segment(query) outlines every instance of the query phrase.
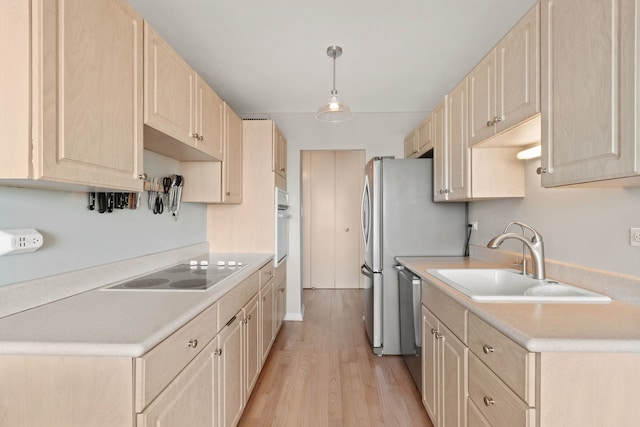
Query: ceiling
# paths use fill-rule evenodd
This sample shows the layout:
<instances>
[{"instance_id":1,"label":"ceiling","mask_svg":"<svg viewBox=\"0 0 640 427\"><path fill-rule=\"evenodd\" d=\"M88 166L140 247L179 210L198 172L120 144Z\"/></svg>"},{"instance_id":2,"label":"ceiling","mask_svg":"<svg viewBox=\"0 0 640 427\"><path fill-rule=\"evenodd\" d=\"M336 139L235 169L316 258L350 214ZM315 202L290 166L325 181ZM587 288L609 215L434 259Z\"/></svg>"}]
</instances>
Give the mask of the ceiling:
<instances>
[{"instance_id":1,"label":"ceiling","mask_svg":"<svg viewBox=\"0 0 640 427\"><path fill-rule=\"evenodd\" d=\"M343 54L336 62L336 87L342 100L356 113L429 112L499 40L537 0L325 0L321 1L289 0L128 0L237 113L313 113L328 100L332 84L332 59L325 54L327 47L334 44L343 47Z\"/></svg>"}]
</instances>

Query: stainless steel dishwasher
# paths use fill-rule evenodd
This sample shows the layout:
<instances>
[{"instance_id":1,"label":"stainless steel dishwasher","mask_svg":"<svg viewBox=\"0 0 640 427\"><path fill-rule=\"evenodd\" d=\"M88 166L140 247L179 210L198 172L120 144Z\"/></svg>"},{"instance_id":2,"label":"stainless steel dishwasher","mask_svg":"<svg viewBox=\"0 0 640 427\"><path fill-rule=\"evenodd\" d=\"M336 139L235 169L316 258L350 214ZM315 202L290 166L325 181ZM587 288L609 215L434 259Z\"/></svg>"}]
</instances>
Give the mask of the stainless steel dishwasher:
<instances>
[{"instance_id":1,"label":"stainless steel dishwasher","mask_svg":"<svg viewBox=\"0 0 640 427\"><path fill-rule=\"evenodd\" d=\"M400 341L401 353L405 363L417 387L422 395L422 372L421 353L422 343L421 288L421 282L420 278L401 265L394 266L398 272L399 301L400 317Z\"/></svg>"}]
</instances>

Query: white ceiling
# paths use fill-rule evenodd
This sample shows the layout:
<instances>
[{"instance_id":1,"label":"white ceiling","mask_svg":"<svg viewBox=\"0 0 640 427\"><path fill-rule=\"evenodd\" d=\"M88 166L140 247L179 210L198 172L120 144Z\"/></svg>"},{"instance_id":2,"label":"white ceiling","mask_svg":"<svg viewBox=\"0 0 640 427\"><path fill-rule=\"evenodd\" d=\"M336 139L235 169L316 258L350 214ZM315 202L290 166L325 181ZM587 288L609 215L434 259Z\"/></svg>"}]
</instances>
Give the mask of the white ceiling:
<instances>
[{"instance_id":1,"label":"white ceiling","mask_svg":"<svg viewBox=\"0 0 640 427\"><path fill-rule=\"evenodd\" d=\"M332 59L326 55L326 47L336 44L343 48L343 55L336 60L336 86L341 98L355 113L376 112L429 112L499 40L535 2L535 0L314 0L128 0L235 111L239 113L311 113L327 101L332 85Z\"/></svg>"}]
</instances>

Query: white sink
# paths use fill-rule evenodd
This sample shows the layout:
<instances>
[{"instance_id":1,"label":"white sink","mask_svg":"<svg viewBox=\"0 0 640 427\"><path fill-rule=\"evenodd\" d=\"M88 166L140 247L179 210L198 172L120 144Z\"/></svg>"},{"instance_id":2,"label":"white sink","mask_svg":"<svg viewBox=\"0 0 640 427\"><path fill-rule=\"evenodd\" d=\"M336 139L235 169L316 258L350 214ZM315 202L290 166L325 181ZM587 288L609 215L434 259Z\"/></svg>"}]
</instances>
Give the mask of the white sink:
<instances>
[{"instance_id":1,"label":"white sink","mask_svg":"<svg viewBox=\"0 0 640 427\"><path fill-rule=\"evenodd\" d=\"M548 279L544 280L538 280L528 276L523 276L519 271L507 269L428 269L427 272L474 300L488 302L499 302L503 301L520 302L611 302L610 297L573 286Z\"/></svg>"}]
</instances>

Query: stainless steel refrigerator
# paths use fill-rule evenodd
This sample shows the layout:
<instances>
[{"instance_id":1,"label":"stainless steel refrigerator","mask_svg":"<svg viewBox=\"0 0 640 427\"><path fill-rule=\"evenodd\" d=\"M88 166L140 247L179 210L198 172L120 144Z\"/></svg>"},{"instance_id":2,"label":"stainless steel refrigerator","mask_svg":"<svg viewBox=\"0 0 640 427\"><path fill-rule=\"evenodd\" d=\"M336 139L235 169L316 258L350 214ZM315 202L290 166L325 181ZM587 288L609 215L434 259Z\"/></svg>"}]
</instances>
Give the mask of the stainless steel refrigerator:
<instances>
[{"instance_id":1,"label":"stainless steel refrigerator","mask_svg":"<svg viewBox=\"0 0 640 427\"><path fill-rule=\"evenodd\" d=\"M367 333L375 355L401 355L398 281L398 273L394 268L396 256L463 256L467 222L465 203L433 203L433 176L432 159L396 159L375 157L366 164L362 204L362 229L365 251L364 261L361 270L365 277L365 311L364 315Z\"/></svg>"}]
</instances>

